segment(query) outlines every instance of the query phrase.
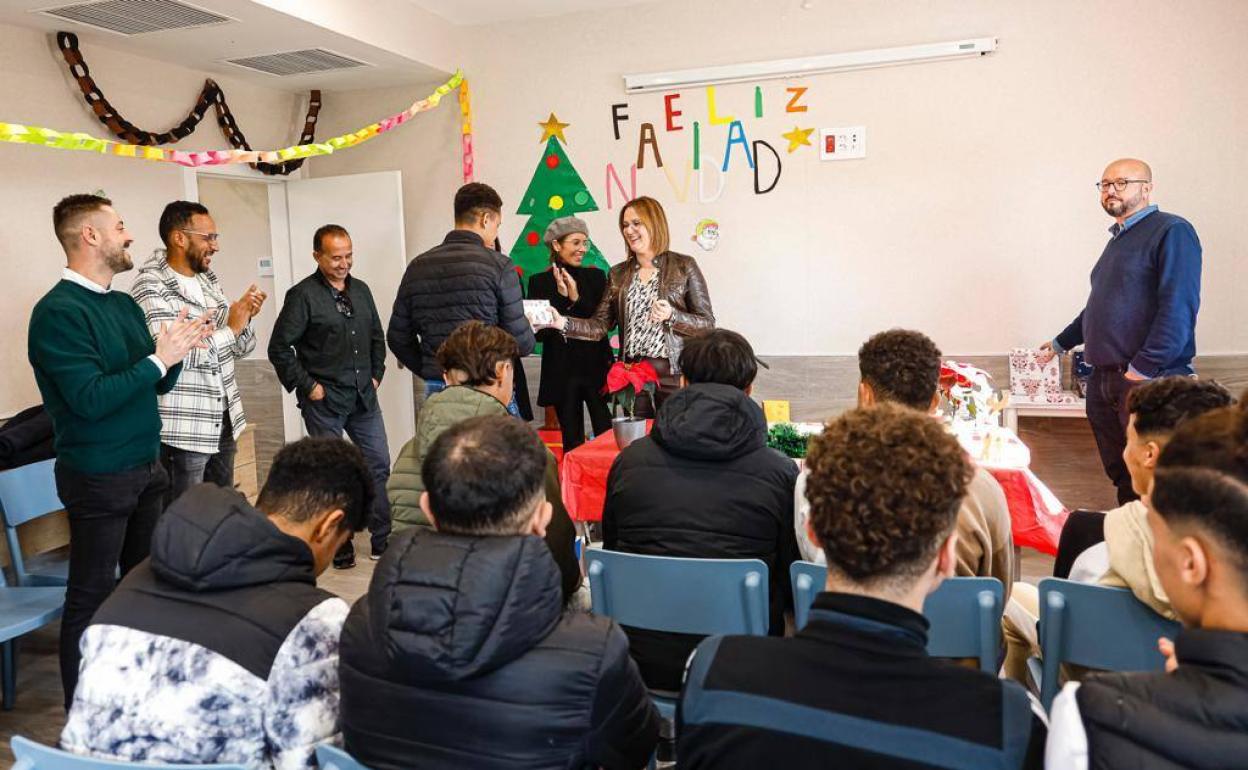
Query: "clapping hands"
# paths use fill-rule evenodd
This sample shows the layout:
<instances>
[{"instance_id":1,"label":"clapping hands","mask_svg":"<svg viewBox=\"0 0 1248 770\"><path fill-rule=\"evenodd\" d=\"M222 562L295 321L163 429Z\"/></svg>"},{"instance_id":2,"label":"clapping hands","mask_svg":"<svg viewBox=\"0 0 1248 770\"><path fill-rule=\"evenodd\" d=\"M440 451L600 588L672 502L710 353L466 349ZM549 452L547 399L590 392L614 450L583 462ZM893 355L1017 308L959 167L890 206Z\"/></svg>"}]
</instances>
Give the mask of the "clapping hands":
<instances>
[{"instance_id":1,"label":"clapping hands","mask_svg":"<svg viewBox=\"0 0 1248 770\"><path fill-rule=\"evenodd\" d=\"M175 320L164 324L155 340L157 356L168 369L181 362L192 349L209 347L206 340L216 329L210 317L189 318L187 308L183 308Z\"/></svg>"},{"instance_id":2,"label":"clapping hands","mask_svg":"<svg viewBox=\"0 0 1248 770\"><path fill-rule=\"evenodd\" d=\"M556 283L556 288L559 294L574 302L578 301L579 297L579 290L575 280L568 271L558 265L554 265L551 269Z\"/></svg>"}]
</instances>

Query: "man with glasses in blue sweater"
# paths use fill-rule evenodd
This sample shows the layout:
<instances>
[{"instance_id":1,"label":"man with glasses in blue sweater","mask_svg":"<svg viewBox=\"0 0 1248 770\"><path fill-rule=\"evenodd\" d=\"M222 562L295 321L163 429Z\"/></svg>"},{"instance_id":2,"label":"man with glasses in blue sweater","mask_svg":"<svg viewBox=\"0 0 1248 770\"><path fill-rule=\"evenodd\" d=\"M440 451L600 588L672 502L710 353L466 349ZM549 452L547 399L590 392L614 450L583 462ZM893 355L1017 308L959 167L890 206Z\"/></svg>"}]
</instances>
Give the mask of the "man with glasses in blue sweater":
<instances>
[{"instance_id":1,"label":"man with glasses in blue sweater","mask_svg":"<svg viewBox=\"0 0 1248 770\"><path fill-rule=\"evenodd\" d=\"M1150 200L1153 184L1149 164L1137 159L1121 159L1109 164L1097 185L1102 207L1116 222L1109 228L1111 238L1091 273L1091 290L1084 309L1060 334L1040 347L1048 354L1043 361L1083 343L1087 362L1095 367L1087 388L1087 413L1105 471L1117 488L1120 505L1137 498L1122 456L1126 443L1127 395L1140 382L1167 375L1194 374L1195 327L1200 301L1202 249L1194 227L1180 216L1159 210Z\"/></svg>"}]
</instances>

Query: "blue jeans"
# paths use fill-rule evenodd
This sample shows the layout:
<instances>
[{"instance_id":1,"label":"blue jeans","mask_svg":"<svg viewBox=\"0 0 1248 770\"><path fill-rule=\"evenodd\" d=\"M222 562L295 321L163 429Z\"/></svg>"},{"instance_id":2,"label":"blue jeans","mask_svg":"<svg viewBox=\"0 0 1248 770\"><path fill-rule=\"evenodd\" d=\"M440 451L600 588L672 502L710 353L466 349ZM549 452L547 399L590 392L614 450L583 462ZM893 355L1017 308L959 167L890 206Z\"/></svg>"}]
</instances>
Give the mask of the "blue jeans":
<instances>
[{"instance_id":1,"label":"blue jeans","mask_svg":"<svg viewBox=\"0 0 1248 770\"><path fill-rule=\"evenodd\" d=\"M447 385L443 380L425 380L425 395L426 399L435 394L441 392L446 389ZM508 413L518 418L519 412L518 404L513 393L511 400L507 406Z\"/></svg>"},{"instance_id":2,"label":"blue jeans","mask_svg":"<svg viewBox=\"0 0 1248 770\"><path fill-rule=\"evenodd\" d=\"M378 553L384 549L391 530L391 516L386 486L390 473L390 457L382 414L379 405L368 411L357 401L353 411L347 415L336 414L321 401L308 400L300 407L309 436L342 438L344 432L361 451L373 479L375 496L368 523L373 550ZM351 550L351 543L349 539L341 552Z\"/></svg>"}]
</instances>

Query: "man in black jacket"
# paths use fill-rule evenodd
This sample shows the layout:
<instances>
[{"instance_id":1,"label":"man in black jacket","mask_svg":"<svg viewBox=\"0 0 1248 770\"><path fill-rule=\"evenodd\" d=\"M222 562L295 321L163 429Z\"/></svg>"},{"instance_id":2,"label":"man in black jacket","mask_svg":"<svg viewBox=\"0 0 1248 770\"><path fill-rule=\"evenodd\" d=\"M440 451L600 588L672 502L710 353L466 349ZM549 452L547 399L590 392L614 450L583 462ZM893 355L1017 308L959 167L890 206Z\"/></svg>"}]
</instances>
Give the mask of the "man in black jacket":
<instances>
[{"instance_id":1,"label":"man in black jacket","mask_svg":"<svg viewBox=\"0 0 1248 770\"><path fill-rule=\"evenodd\" d=\"M608 477L603 516L604 547L609 550L659 556L709 558L759 558L768 565L770 581L770 634L784 634L783 610L790 604L788 571L798 552L792 520L797 464L767 446L767 424L761 408L749 398L758 363L749 342L738 333L719 328L687 340L679 358L683 389L670 396L660 409L650 435L631 444L615 461ZM627 628L631 652L650 688L678 691L686 660L701 636Z\"/></svg>"},{"instance_id":2,"label":"man in black jacket","mask_svg":"<svg viewBox=\"0 0 1248 770\"><path fill-rule=\"evenodd\" d=\"M489 247L496 241L501 220L502 200L490 186L480 183L469 183L460 188L454 199L455 227L441 244L413 259L405 272L396 298L387 333L388 345L400 362L426 382L426 396L443 389L442 371L437 362L436 350L455 328L468 320L478 320L504 329L516 338L520 357L532 352L536 343L534 333L525 316L519 279L511 259Z\"/></svg>"},{"instance_id":3,"label":"man in black jacket","mask_svg":"<svg viewBox=\"0 0 1248 770\"><path fill-rule=\"evenodd\" d=\"M61 736L61 747L73 753L137 763L218 764L286 768L312 766L316 745L338 733L338 645L349 605L315 585L340 545L363 527L373 489L360 450L340 439L306 438L280 450L254 508L239 493L209 484L192 485L159 519L152 538L151 558L132 570L95 614L82 639L82 668L69 716Z\"/></svg>"},{"instance_id":4,"label":"man in black jacket","mask_svg":"<svg viewBox=\"0 0 1248 770\"><path fill-rule=\"evenodd\" d=\"M375 770L463 768L642 768L657 742L658 715L628 654L626 637L610 619L577 612L563 613L559 571L542 537L553 510L544 493L546 450L530 427L503 414L471 418L448 428L432 443L421 468L425 487L420 506L435 529L415 528L398 536L376 570L367 595L354 604L343 631L341 665L343 735L347 751Z\"/></svg>"},{"instance_id":5,"label":"man in black jacket","mask_svg":"<svg viewBox=\"0 0 1248 770\"><path fill-rule=\"evenodd\" d=\"M1248 752L1248 567L1248 414L1242 397L1239 407L1224 407L1183 423L1163 449L1155 471L1147 516L1153 537L1157 576L1184 627L1173 641L1159 640L1159 646L1168 659L1166 673L1099 673L1067 686L1053 702L1046 766L1071 770L1134 768L1244 768Z\"/></svg>"},{"instance_id":6,"label":"man in black jacket","mask_svg":"<svg viewBox=\"0 0 1248 770\"><path fill-rule=\"evenodd\" d=\"M956 440L936 421L909 408L884 404L843 414L814 439L807 459L811 533L825 550L828 567L826 590L815 598L808 624L792 638L711 637L700 645L692 659L678 711L678 753L682 768L853 768L857 770L1012 770L1041 768L1045 732L1039 706L1018 684L926 655L928 622L921 613L926 596L954 573L957 560L957 511L974 468Z\"/></svg>"}]
</instances>

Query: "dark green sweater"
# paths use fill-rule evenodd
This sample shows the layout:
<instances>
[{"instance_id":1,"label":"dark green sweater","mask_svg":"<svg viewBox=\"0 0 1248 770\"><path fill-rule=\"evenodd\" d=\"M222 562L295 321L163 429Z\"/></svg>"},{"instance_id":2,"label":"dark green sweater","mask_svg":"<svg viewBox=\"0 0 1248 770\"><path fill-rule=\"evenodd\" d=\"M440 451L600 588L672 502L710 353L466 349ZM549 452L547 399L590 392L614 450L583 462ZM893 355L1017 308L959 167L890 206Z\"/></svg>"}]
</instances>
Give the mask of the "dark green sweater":
<instances>
[{"instance_id":1,"label":"dark green sweater","mask_svg":"<svg viewBox=\"0 0 1248 770\"><path fill-rule=\"evenodd\" d=\"M182 366L173 366L162 379L157 365L147 358L156 351L141 309L128 294L114 290L102 295L63 279L36 304L31 317L28 336L28 354L45 407L53 420L57 460L82 473L112 473L154 461L159 455L161 422L157 409L157 395L172 390Z\"/></svg>"}]
</instances>

